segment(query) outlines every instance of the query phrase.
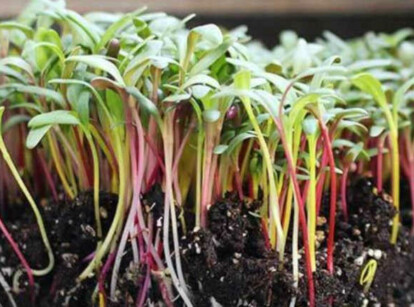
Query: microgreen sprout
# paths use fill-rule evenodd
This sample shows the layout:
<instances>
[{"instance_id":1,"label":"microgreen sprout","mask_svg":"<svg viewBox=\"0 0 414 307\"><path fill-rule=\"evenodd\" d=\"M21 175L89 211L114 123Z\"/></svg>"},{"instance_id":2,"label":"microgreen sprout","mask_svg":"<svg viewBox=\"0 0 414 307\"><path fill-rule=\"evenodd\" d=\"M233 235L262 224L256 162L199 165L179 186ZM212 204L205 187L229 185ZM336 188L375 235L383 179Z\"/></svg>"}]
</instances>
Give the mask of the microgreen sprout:
<instances>
[{"instance_id":1,"label":"microgreen sprout","mask_svg":"<svg viewBox=\"0 0 414 307\"><path fill-rule=\"evenodd\" d=\"M375 277L378 264L376 260L374 259L370 259L367 263L362 270L359 282L362 287L363 285L363 290L365 294L367 294L373 282Z\"/></svg>"}]
</instances>

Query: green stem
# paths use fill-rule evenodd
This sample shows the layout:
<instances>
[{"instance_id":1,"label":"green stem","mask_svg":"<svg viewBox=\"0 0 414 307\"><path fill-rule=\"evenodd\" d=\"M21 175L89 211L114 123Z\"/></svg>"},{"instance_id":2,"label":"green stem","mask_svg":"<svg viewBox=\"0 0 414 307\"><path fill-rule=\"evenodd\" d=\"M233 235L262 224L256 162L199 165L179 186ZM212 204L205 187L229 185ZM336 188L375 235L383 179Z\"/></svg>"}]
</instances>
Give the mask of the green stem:
<instances>
[{"instance_id":1,"label":"green stem","mask_svg":"<svg viewBox=\"0 0 414 307\"><path fill-rule=\"evenodd\" d=\"M5 107L0 107L0 150L6 163L11 171L13 176L30 205L35 215L36 220L39 228L43 243L46 249L48 254L49 262L48 266L44 269L40 270L36 270L32 269L33 275L40 276L46 275L53 269L54 265L54 257L43 221L42 217L33 198L27 188L20 176L19 173L12 160L7 149L2 136L1 121L4 111Z\"/></svg>"},{"instance_id":2,"label":"green stem","mask_svg":"<svg viewBox=\"0 0 414 307\"><path fill-rule=\"evenodd\" d=\"M309 242L311 261L311 265L313 273L316 269L315 248L316 217L316 182L317 184L316 175L316 138L312 135L308 136L309 158L309 187L307 198L307 202L308 220L309 238Z\"/></svg>"},{"instance_id":3,"label":"green stem","mask_svg":"<svg viewBox=\"0 0 414 307\"><path fill-rule=\"evenodd\" d=\"M100 181L99 166L99 162L97 150L95 144L89 131L83 127L84 132L89 145L91 150L93 162L93 192L94 206L95 218L97 230L98 245L102 238L102 227L100 215L99 200L99 185Z\"/></svg>"}]
</instances>

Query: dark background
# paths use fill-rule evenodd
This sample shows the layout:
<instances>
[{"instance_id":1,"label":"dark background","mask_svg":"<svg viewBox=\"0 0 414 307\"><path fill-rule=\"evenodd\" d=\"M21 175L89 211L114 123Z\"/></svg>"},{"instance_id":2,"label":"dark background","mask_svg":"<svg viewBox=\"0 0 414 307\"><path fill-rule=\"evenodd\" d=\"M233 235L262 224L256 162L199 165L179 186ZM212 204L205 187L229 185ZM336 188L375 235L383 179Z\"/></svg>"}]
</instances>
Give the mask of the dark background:
<instances>
[{"instance_id":1,"label":"dark background","mask_svg":"<svg viewBox=\"0 0 414 307\"><path fill-rule=\"evenodd\" d=\"M350 38L362 35L368 31L385 32L392 32L402 28L409 27L414 28L414 12L400 13L391 13L389 14L335 14L276 14L249 15L239 16L197 16L189 25L194 25L212 22L231 28L244 24L248 26L250 35L254 38L262 40L267 46L272 47L278 42L278 34L285 29L290 29L295 31L301 36L309 40L319 37L324 30L329 30L343 38Z\"/></svg>"},{"instance_id":2,"label":"dark background","mask_svg":"<svg viewBox=\"0 0 414 307\"><path fill-rule=\"evenodd\" d=\"M81 13L90 11L127 12L146 5L149 11L162 11L179 16L183 16L193 13L198 15L189 25L195 25L213 22L231 28L243 24L249 26L249 33L255 38L264 41L268 46L272 46L277 42L278 34L282 29L293 29L302 36L310 40L320 35L323 30L329 30L344 38L348 38L361 35L369 30L391 32L404 27L414 27L414 0L66 0L67 7ZM27 7L31 1L43 1L41 0L0 0L0 19L6 19L15 16L22 10Z\"/></svg>"}]
</instances>

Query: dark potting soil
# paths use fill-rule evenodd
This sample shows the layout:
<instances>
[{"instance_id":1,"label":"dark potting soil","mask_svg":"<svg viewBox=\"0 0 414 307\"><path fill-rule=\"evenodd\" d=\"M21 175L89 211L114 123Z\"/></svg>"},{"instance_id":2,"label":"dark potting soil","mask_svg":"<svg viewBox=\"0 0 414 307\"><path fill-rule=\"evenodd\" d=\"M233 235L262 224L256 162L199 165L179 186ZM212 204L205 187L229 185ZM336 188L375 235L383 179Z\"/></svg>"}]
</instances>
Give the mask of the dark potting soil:
<instances>
[{"instance_id":1,"label":"dark potting soil","mask_svg":"<svg viewBox=\"0 0 414 307\"><path fill-rule=\"evenodd\" d=\"M189 283L194 294L197 306L210 306L214 301L224 306L289 306L292 298L296 296L296 306L307 306L307 282L304 267L304 255L301 249L300 272L298 288L293 287L292 267L290 253L291 240L289 236L284 263L280 263L276 254L267 247L266 239L263 235L260 219L255 211L259 207L257 203L250 205L239 201L235 195L229 195L225 199L218 202L209 209L208 218L209 227L189 233L183 243L182 251ZM324 202L321 216L318 221L316 262L318 269L314 275L316 292L316 306L375 306L376 302L382 305L409 306L414 303L414 273L411 268L414 263L414 241L405 227L401 228L398 243L394 246L389 243L392 218L396 213L387 194L378 193L369 179L362 178L353 182L348 194L349 219L346 223L341 213L337 214L335 254L335 272L331 276L326 269L326 239L328 235L328 226L325 217L328 213L329 196ZM363 268L371 260L378 261L375 277L370 287L360 284L360 279Z\"/></svg>"},{"instance_id":2,"label":"dark potting soil","mask_svg":"<svg viewBox=\"0 0 414 307\"><path fill-rule=\"evenodd\" d=\"M76 283L77 278L86 264L85 258L92 254L96 248L97 240L95 225L92 193L88 192L81 194L72 201L61 201L57 203L48 203L42 200L40 208L55 257L55 266L52 272L46 276L35 278L36 286L36 306L90 306L90 300L96 283L89 279L82 283ZM43 268L47 265L48 259L33 214L28 206L12 206L9 211L9 217L6 221L6 226L19 246L31 267L37 269ZM0 268L11 286L16 271L21 270L18 259L4 237L0 234ZM100 193L100 200L102 226L104 231L108 231L116 206L117 196L106 193ZM22 271L16 285L13 295L18 306L31 306L30 292L26 273ZM0 295L0 306L9 306L7 298L1 290Z\"/></svg>"},{"instance_id":3,"label":"dark potting soil","mask_svg":"<svg viewBox=\"0 0 414 307\"><path fill-rule=\"evenodd\" d=\"M302 249L300 264L301 271L298 288L293 287L292 267L290 255L291 238L288 238L284 263L279 262L277 253L271 251L268 241L263 235L263 225L257 213L261 202L243 203L234 194L230 194L210 207L208 214L208 228L190 232L182 239L181 246L185 276L191 289L196 307L211 306L214 301L224 306L289 306L291 299L296 296L296 306L307 306L307 292ZM398 244L393 246L389 243L390 233L390 222L395 213L387 195L376 192L369 179L354 180L348 194L349 221L345 222L339 211L337 217L335 257L335 274L331 276L324 269L326 265L326 239L328 235L328 225L323 216L318 221L317 271L314 276L315 280L317 306L329 306L331 301L336 306L355 306L393 303L397 306L409 306L414 303L414 274L411 268L414 263L414 244L405 228L401 229ZM76 279L87 264L86 258L94 252L97 242L94 218L92 193L83 193L73 201L62 201L56 204L44 202L41 208L42 214L56 258L56 264L52 273L45 277L36 278L36 306L92 306L91 300L96 284L96 279L92 278L77 284ZM8 211L6 224L32 268L44 268L47 264L47 257L32 213L26 205ZM108 306L131 306L139 291L139 285L147 272L145 267L137 267L132 264L131 247L127 244L119 274L116 303L108 301ZM10 284L17 275L14 296L18 306L31 306L27 278L25 273L14 275L21 268L18 260L4 238L0 234L0 268ZM157 187L144 196L143 204L152 212L155 226L157 220L162 219L163 209L163 192ZM117 200L115 195L101 193L102 220L104 232L110 227ZM364 294L364 286L358 284L363 267L370 259L376 259L378 266L374 280L370 288ZM158 287L151 287L149 295L152 302L160 301L162 296ZM9 306L5 292L0 290L0 306ZM329 201L325 201L322 207L322 216L327 214ZM153 285L159 285L157 276L152 276ZM174 306L182 306L181 301L177 300Z\"/></svg>"}]
</instances>

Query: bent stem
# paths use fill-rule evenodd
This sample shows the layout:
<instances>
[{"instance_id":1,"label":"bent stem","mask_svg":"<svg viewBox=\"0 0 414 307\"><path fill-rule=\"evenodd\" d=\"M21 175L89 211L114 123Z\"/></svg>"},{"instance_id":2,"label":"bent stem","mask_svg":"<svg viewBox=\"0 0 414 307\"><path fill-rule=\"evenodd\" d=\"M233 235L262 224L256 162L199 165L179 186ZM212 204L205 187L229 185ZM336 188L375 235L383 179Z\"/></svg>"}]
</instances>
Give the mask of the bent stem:
<instances>
[{"instance_id":1,"label":"bent stem","mask_svg":"<svg viewBox=\"0 0 414 307\"><path fill-rule=\"evenodd\" d=\"M2 122L2 118L5 108L0 106L0 150L6 163L18 185L25 196L31 207L35 215L36 220L39 228L43 243L47 251L49 262L46 268L41 270L37 270L31 269L31 270L35 276L43 276L49 273L53 269L54 265L54 257L44 225L42 217L39 211L35 202L23 181L20 176L17 169L14 164L10 156L3 139L2 134L2 128L1 126Z\"/></svg>"},{"instance_id":2,"label":"bent stem","mask_svg":"<svg viewBox=\"0 0 414 307\"><path fill-rule=\"evenodd\" d=\"M272 161L268 147L253 111L250 98L247 96L240 97L249 119L257 136L264 159L269 185L269 206L272 217L271 221L275 224L278 238L277 239L277 249L279 253L279 258L283 259L286 240L284 235L280 217L279 206L279 202L274 174ZM249 71L240 71L235 77L235 87L241 89L250 89L250 80L251 76ZM271 237L271 243L276 242L275 238Z\"/></svg>"}]
</instances>

